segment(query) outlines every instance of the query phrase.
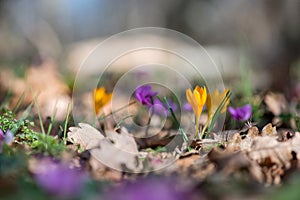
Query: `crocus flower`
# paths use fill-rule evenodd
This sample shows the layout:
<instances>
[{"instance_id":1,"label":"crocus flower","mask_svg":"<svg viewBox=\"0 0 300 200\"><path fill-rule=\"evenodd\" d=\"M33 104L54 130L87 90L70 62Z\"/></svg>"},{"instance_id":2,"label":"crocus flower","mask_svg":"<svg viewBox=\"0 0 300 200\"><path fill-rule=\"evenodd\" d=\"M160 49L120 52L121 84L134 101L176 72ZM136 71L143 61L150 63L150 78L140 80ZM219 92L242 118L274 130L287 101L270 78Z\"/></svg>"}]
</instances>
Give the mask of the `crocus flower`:
<instances>
[{"instance_id":1,"label":"crocus flower","mask_svg":"<svg viewBox=\"0 0 300 200\"><path fill-rule=\"evenodd\" d=\"M97 115L98 115L101 109L110 101L112 97L112 93L106 93L105 88L103 87L101 87L94 90L94 106L96 114Z\"/></svg>"},{"instance_id":2,"label":"crocus flower","mask_svg":"<svg viewBox=\"0 0 300 200\"><path fill-rule=\"evenodd\" d=\"M218 90L213 90L215 91L211 94L208 94L206 105L207 105L208 114L208 118L210 121L217 110L219 106L222 102L226 95L229 91L229 89L225 89L224 92L220 93L219 92ZM225 112L226 112L227 107L230 101L230 99L228 98L225 103L220 112L221 114Z\"/></svg>"},{"instance_id":3,"label":"crocus flower","mask_svg":"<svg viewBox=\"0 0 300 200\"><path fill-rule=\"evenodd\" d=\"M235 120L244 121L248 120L251 116L252 112L252 108L250 104L247 104L241 107L233 108L234 107L229 107L228 110L231 115Z\"/></svg>"},{"instance_id":4,"label":"crocus flower","mask_svg":"<svg viewBox=\"0 0 300 200\"><path fill-rule=\"evenodd\" d=\"M159 100L160 99L155 98L153 101L153 106L151 108L155 114L159 115L163 115L168 116L170 115L170 112L168 106L164 103ZM173 101L169 99L168 102L172 110L175 112L177 111L177 106Z\"/></svg>"},{"instance_id":5,"label":"crocus flower","mask_svg":"<svg viewBox=\"0 0 300 200\"><path fill-rule=\"evenodd\" d=\"M13 133L9 130L8 129L4 135L4 133L0 128L0 153L2 153L3 144L10 144L14 141L14 137Z\"/></svg>"},{"instance_id":6,"label":"crocus flower","mask_svg":"<svg viewBox=\"0 0 300 200\"><path fill-rule=\"evenodd\" d=\"M195 88L192 93L191 89L187 89L186 92L186 97L188 102L191 106L195 115L196 132L196 136L198 135L199 121L200 116L202 112L204 104L205 104L207 97L206 87L204 86L203 88L198 86Z\"/></svg>"},{"instance_id":7,"label":"crocus flower","mask_svg":"<svg viewBox=\"0 0 300 200\"><path fill-rule=\"evenodd\" d=\"M136 98L140 103L149 107L153 106L154 101L153 98L156 94L157 96L157 92L151 91L152 89L150 85L142 85L137 88L135 92L135 96Z\"/></svg>"},{"instance_id":8,"label":"crocus flower","mask_svg":"<svg viewBox=\"0 0 300 200\"><path fill-rule=\"evenodd\" d=\"M185 103L182 108L184 109L182 110L189 112L193 110L193 109L189 103Z\"/></svg>"},{"instance_id":9,"label":"crocus flower","mask_svg":"<svg viewBox=\"0 0 300 200\"><path fill-rule=\"evenodd\" d=\"M54 162L49 159L43 159L39 164L38 170L35 175L35 179L38 185L44 190L50 194L61 197L73 197L79 194L83 186L85 178L81 172L73 169L70 169L67 165L59 163Z\"/></svg>"},{"instance_id":10,"label":"crocus flower","mask_svg":"<svg viewBox=\"0 0 300 200\"><path fill-rule=\"evenodd\" d=\"M106 194L104 199L109 200L120 200L118 199L127 200L175 200L173 199L181 200L188 199L187 195L184 191L180 191L174 187L174 181L160 178L149 178L147 179L142 179L137 181L133 183L127 183L120 187L113 188Z\"/></svg>"}]
</instances>

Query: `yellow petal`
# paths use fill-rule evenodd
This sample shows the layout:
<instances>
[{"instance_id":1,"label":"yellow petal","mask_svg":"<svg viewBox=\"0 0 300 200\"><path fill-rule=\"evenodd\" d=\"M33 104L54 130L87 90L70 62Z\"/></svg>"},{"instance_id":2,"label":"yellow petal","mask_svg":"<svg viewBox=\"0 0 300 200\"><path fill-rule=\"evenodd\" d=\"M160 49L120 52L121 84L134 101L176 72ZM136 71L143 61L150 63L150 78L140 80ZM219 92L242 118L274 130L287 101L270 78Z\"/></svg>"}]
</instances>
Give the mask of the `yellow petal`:
<instances>
[{"instance_id":1,"label":"yellow petal","mask_svg":"<svg viewBox=\"0 0 300 200\"><path fill-rule=\"evenodd\" d=\"M207 93L205 85L203 88L202 99L202 105L203 107L207 99Z\"/></svg>"},{"instance_id":2,"label":"yellow petal","mask_svg":"<svg viewBox=\"0 0 300 200\"><path fill-rule=\"evenodd\" d=\"M195 93L192 93L191 89L187 89L186 92L186 97L188 102L191 106L193 110L195 115L197 115L197 104L198 106L196 98L194 94Z\"/></svg>"},{"instance_id":3,"label":"yellow petal","mask_svg":"<svg viewBox=\"0 0 300 200\"><path fill-rule=\"evenodd\" d=\"M196 118L199 118L202 111L201 107L200 109L201 97L198 91L194 90L194 94L195 106L195 112Z\"/></svg>"},{"instance_id":4,"label":"yellow petal","mask_svg":"<svg viewBox=\"0 0 300 200\"><path fill-rule=\"evenodd\" d=\"M226 112L228 104L230 103L230 99L228 97L228 99L225 103L221 111L221 113L222 113ZM223 98L225 98L227 93L229 92L229 89L225 89L225 91L223 93Z\"/></svg>"},{"instance_id":5,"label":"yellow petal","mask_svg":"<svg viewBox=\"0 0 300 200\"><path fill-rule=\"evenodd\" d=\"M206 104L208 112L208 117L210 118L212 114L212 101L211 96L212 95L208 94L206 102Z\"/></svg>"},{"instance_id":6,"label":"yellow petal","mask_svg":"<svg viewBox=\"0 0 300 200\"><path fill-rule=\"evenodd\" d=\"M94 90L94 106L96 114L98 114L103 107L111 100L112 96L112 94L110 93L106 93L105 88L103 87L101 87Z\"/></svg>"},{"instance_id":7,"label":"yellow petal","mask_svg":"<svg viewBox=\"0 0 300 200\"><path fill-rule=\"evenodd\" d=\"M225 89L221 94L218 90L213 90L215 91L211 94L208 94L208 98L206 103L208 111L208 114L211 119L212 116L216 111L219 106L222 102L226 95L229 91L229 89ZM220 113L224 113L226 110L230 100L228 99L225 103L222 109L221 109Z\"/></svg>"}]
</instances>

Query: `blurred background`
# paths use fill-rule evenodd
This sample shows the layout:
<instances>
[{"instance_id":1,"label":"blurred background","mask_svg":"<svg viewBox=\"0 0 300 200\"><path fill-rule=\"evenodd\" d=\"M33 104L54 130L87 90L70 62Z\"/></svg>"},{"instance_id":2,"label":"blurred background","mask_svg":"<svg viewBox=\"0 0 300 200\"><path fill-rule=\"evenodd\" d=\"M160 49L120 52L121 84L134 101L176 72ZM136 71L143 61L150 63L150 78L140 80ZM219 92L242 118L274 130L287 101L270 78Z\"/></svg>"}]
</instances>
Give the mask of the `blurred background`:
<instances>
[{"instance_id":1,"label":"blurred background","mask_svg":"<svg viewBox=\"0 0 300 200\"><path fill-rule=\"evenodd\" d=\"M218 65L222 67L222 75L224 79L240 75L240 68L241 64L249 66L253 74L253 83L260 89L270 88L284 92L288 97L300 90L299 80L300 32L300 1L296 0L277 1L267 0L225 0L150 0L75 0L71 1L61 0L0 0L0 68L19 67L32 64L38 64L45 59L52 59L62 71L67 71L74 74L85 57L97 44L108 37L123 31L140 27L163 27L175 30L183 33L194 39L206 48Z\"/></svg>"}]
</instances>

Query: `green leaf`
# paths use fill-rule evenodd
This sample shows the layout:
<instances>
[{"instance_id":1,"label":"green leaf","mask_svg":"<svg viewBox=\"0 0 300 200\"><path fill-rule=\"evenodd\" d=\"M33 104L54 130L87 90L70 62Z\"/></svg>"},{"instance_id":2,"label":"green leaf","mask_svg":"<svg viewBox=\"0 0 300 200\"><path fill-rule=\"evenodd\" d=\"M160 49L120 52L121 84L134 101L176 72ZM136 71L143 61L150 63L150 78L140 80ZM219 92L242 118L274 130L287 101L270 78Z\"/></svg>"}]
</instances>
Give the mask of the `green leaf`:
<instances>
[{"instance_id":1,"label":"green leaf","mask_svg":"<svg viewBox=\"0 0 300 200\"><path fill-rule=\"evenodd\" d=\"M169 103L166 97L164 97L164 100L166 104L167 105L173 119L179 129L178 129L182 136L184 141L187 142L188 140L187 134L185 132L181 127L180 124L177 119L174 112ZM159 97L158 98L160 101Z\"/></svg>"}]
</instances>

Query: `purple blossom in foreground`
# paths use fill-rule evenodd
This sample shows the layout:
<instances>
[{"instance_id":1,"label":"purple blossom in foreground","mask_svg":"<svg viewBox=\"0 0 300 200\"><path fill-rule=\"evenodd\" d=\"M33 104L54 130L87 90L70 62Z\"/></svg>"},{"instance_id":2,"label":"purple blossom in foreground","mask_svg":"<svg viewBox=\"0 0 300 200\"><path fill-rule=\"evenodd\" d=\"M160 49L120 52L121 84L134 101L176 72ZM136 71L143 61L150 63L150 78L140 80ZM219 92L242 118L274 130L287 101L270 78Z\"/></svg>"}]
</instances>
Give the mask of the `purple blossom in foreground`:
<instances>
[{"instance_id":1,"label":"purple blossom in foreground","mask_svg":"<svg viewBox=\"0 0 300 200\"><path fill-rule=\"evenodd\" d=\"M0 153L2 153L3 144L10 144L14 141L14 137L13 133L9 130L8 129L4 135L4 133L0 128Z\"/></svg>"},{"instance_id":2,"label":"purple blossom in foreground","mask_svg":"<svg viewBox=\"0 0 300 200\"><path fill-rule=\"evenodd\" d=\"M120 187L118 187L114 188L107 193L105 198L103 199L112 200L120 200L118 199L127 200L172 200L176 199L177 200L181 200L188 199L186 194L185 196L184 191L178 191L178 188L176 189L174 181L163 179L153 178L149 178L147 179L139 180L133 183L128 183Z\"/></svg>"},{"instance_id":3,"label":"purple blossom in foreground","mask_svg":"<svg viewBox=\"0 0 300 200\"><path fill-rule=\"evenodd\" d=\"M83 187L85 177L83 176L82 172L72 169L70 169L67 165L56 163L48 159L45 159L40 162L38 171L35 175L35 179L38 185L47 192L53 195L63 197L71 197L75 196L80 193Z\"/></svg>"},{"instance_id":4,"label":"purple blossom in foreground","mask_svg":"<svg viewBox=\"0 0 300 200\"><path fill-rule=\"evenodd\" d=\"M233 108L234 107L229 107L228 110L231 115L235 120L244 121L248 120L251 116L252 114L252 108L250 104L247 104L241 107Z\"/></svg>"},{"instance_id":5,"label":"purple blossom in foreground","mask_svg":"<svg viewBox=\"0 0 300 200\"><path fill-rule=\"evenodd\" d=\"M136 89L135 94L136 99L142 104L147 106L150 107L153 105L153 100L154 102L153 98L156 94L157 96L157 92L150 91L152 90L152 89L150 85L143 85L141 86L140 86Z\"/></svg>"},{"instance_id":6,"label":"purple blossom in foreground","mask_svg":"<svg viewBox=\"0 0 300 200\"><path fill-rule=\"evenodd\" d=\"M158 99L154 99L153 104L154 105L150 108L155 110L153 110L155 114L159 115L163 115L168 116L170 115L170 111L169 110L168 105L167 105L163 102L162 102ZM177 110L177 104L172 101L173 100L168 100L168 102L173 111L176 112Z\"/></svg>"},{"instance_id":7,"label":"purple blossom in foreground","mask_svg":"<svg viewBox=\"0 0 300 200\"><path fill-rule=\"evenodd\" d=\"M184 109L182 110L189 112L193 111L192 107L189 103L185 103L182 108Z\"/></svg>"}]
</instances>

